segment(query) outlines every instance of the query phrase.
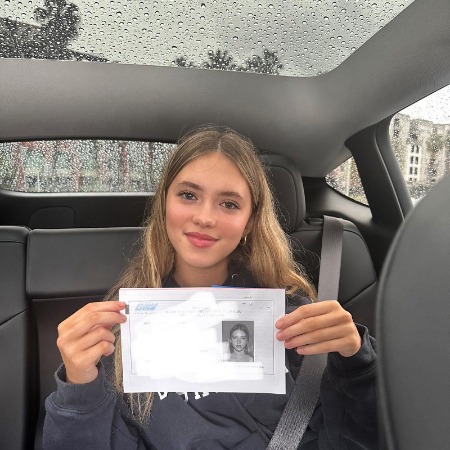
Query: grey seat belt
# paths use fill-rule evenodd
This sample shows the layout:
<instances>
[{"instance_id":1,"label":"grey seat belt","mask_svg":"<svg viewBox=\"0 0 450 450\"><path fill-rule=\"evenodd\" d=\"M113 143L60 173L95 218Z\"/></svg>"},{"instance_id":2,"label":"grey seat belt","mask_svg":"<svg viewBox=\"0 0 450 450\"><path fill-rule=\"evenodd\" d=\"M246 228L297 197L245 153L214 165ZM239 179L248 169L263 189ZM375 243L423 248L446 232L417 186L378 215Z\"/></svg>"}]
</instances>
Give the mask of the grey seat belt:
<instances>
[{"instance_id":1,"label":"grey seat belt","mask_svg":"<svg viewBox=\"0 0 450 450\"><path fill-rule=\"evenodd\" d=\"M329 216L323 216L324 219L322 239L321 260L319 273L318 292L318 300L335 300L338 298L340 274L341 270L343 235L343 223L341 219Z\"/></svg>"},{"instance_id":2,"label":"grey seat belt","mask_svg":"<svg viewBox=\"0 0 450 450\"><path fill-rule=\"evenodd\" d=\"M292 391L272 438L268 446L268 450L297 450L303 436L306 430L320 395L320 387L322 375L327 363L327 354L318 354L304 357ZM343 231L343 223L340 219L324 215L322 238L321 261L319 274L318 295L318 301L324 300L337 299L338 294L342 253Z\"/></svg>"}]
</instances>

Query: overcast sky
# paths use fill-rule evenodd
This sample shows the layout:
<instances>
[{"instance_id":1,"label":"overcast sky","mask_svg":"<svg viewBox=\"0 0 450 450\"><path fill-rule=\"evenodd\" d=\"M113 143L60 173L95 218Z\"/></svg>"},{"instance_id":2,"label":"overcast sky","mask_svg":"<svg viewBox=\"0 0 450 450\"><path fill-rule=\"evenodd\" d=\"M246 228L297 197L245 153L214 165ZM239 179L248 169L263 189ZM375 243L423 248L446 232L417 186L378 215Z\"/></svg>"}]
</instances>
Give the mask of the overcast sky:
<instances>
[{"instance_id":1,"label":"overcast sky","mask_svg":"<svg viewBox=\"0 0 450 450\"><path fill-rule=\"evenodd\" d=\"M446 124L450 124L450 85L449 85L409 107L402 111L404 113L416 118L424 118L432 121L436 123Z\"/></svg>"}]
</instances>

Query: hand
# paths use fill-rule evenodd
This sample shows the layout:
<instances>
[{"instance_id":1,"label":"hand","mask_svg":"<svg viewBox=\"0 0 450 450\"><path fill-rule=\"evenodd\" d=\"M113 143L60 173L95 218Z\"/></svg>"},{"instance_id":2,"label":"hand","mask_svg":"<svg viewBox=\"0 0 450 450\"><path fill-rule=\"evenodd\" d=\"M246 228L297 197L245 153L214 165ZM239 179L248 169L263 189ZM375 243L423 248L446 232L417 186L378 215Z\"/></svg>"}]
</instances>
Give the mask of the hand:
<instances>
[{"instance_id":1,"label":"hand","mask_svg":"<svg viewBox=\"0 0 450 450\"><path fill-rule=\"evenodd\" d=\"M96 379L98 375L98 370L96 366L101 356L110 356L114 351L115 336L111 330L115 324L126 322L126 317L119 311L125 308L125 302L107 301L87 304L68 318L59 324L57 344L66 368L67 382L78 384L88 383Z\"/></svg>"},{"instance_id":2,"label":"hand","mask_svg":"<svg viewBox=\"0 0 450 450\"><path fill-rule=\"evenodd\" d=\"M357 353L361 346L361 339L350 313L342 308L338 301L330 300L301 306L291 313L286 315L277 321L275 326L280 330L275 337L281 341L285 341L285 348L290 349L295 348L298 353L304 355L334 352L338 352L345 357L350 357Z\"/></svg>"}]
</instances>

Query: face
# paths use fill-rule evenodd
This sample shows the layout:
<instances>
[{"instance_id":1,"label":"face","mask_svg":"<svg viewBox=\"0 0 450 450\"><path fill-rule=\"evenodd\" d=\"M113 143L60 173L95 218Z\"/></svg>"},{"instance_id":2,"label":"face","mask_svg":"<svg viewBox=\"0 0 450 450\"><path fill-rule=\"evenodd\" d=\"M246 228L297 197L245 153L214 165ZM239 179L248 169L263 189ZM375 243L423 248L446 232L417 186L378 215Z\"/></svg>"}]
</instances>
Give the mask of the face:
<instances>
[{"instance_id":1,"label":"face","mask_svg":"<svg viewBox=\"0 0 450 450\"><path fill-rule=\"evenodd\" d=\"M245 332L241 330L234 330L230 337L230 343L233 348L235 352L240 352L244 351L247 346L248 337L247 336Z\"/></svg>"},{"instance_id":2,"label":"face","mask_svg":"<svg viewBox=\"0 0 450 450\"><path fill-rule=\"evenodd\" d=\"M249 187L237 168L227 157L217 152L213 152L195 159L186 165L177 175L168 189L166 200L166 225L168 236L175 250L175 279L180 283L179 279L184 280L183 286L189 286L189 280L198 280L203 274L214 283L223 282L228 274L228 258L240 241L250 230L251 222L251 196Z\"/></svg>"}]
</instances>

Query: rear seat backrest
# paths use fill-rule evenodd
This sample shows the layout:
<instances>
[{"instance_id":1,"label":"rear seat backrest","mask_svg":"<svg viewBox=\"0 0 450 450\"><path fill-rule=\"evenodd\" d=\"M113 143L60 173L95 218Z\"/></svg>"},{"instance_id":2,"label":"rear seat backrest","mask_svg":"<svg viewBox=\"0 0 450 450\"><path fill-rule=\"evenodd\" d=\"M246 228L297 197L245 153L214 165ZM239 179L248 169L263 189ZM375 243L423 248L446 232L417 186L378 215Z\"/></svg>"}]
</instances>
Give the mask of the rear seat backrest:
<instances>
[{"instance_id":1,"label":"rear seat backrest","mask_svg":"<svg viewBox=\"0 0 450 450\"><path fill-rule=\"evenodd\" d=\"M285 232L289 235L296 260L301 264L309 278L317 288L319 274L323 218L306 218L306 206L301 174L296 164L283 155L271 154L264 154L263 162L267 169L276 199L279 219ZM344 308L351 312L355 321L367 326L373 335L375 330L374 321L377 278L367 246L357 227L352 223L345 220L344 225L341 270L338 299Z\"/></svg>"},{"instance_id":2,"label":"rear seat backrest","mask_svg":"<svg viewBox=\"0 0 450 450\"><path fill-rule=\"evenodd\" d=\"M58 324L84 305L93 301L100 301L106 293L115 283L123 269L133 255L140 237L141 228L107 228L97 229L34 230L30 232L28 251L27 294L32 303L39 338L38 344L39 402L39 421L37 428L35 448L40 450L45 398L57 388L53 374L62 361L56 345Z\"/></svg>"},{"instance_id":3,"label":"rear seat backrest","mask_svg":"<svg viewBox=\"0 0 450 450\"><path fill-rule=\"evenodd\" d=\"M33 341L34 336L29 307L25 293L25 283L26 249L29 230L23 227L7 226L1 226L0 231L0 353L1 366L0 371L0 447L10 450L19 450L32 448L29 439L34 424L30 420L35 402L33 395L35 379L33 369L34 364Z\"/></svg>"}]
</instances>

